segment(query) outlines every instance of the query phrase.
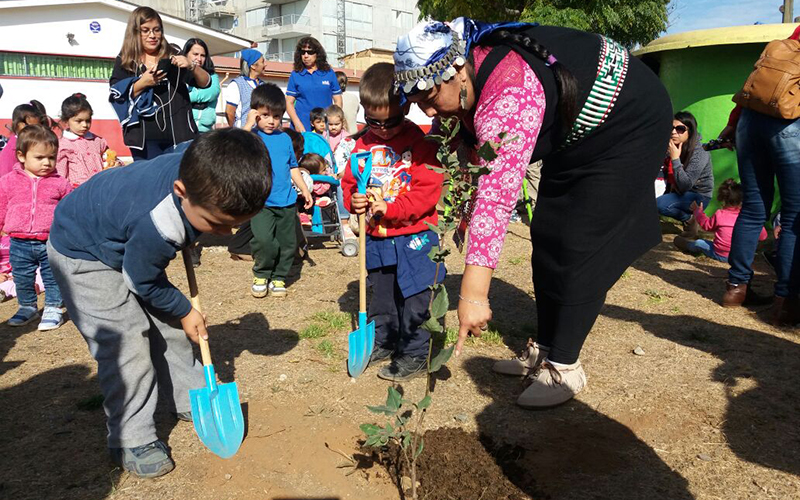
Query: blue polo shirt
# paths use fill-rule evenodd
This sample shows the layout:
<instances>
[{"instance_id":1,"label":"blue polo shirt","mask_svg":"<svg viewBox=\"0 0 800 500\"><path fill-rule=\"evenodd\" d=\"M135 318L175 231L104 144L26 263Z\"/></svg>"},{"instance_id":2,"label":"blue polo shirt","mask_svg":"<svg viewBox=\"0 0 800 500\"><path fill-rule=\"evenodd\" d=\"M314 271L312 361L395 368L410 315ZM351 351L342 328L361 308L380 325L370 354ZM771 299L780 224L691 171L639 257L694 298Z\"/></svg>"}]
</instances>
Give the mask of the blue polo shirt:
<instances>
[{"instance_id":1,"label":"blue polo shirt","mask_svg":"<svg viewBox=\"0 0 800 500\"><path fill-rule=\"evenodd\" d=\"M311 130L310 115L311 110L317 107L326 108L332 104L334 95L340 95L342 92L339 86L335 73L332 69L324 71L318 69L311 73L305 68L299 72L293 71L290 75L286 95L295 97L295 109L307 132Z\"/></svg>"},{"instance_id":2,"label":"blue polo shirt","mask_svg":"<svg viewBox=\"0 0 800 500\"><path fill-rule=\"evenodd\" d=\"M290 137L284 132L277 130L270 135L258 130L257 134L262 140L266 146L270 157L272 169L272 188L264 206L280 208L295 205L297 198L297 194L292 184L291 177L291 168L298 168L297 162Z\"/></svg>"}]
</instances>

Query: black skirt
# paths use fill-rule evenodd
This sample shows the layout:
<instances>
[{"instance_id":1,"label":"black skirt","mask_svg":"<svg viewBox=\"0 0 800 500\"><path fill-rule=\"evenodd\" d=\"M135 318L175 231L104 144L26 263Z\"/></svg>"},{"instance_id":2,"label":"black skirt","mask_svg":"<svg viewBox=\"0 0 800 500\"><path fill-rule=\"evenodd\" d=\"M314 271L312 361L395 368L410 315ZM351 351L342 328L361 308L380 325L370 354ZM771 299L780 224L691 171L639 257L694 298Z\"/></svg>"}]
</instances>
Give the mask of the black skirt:
<instances>
[{"instance_id":1,"label":"black skirt","mask_svg":"<svg viewBox=\"0 0 800 500\"><path fill-rule=\"evenodd\" d=\"M631 58L627 77L616 104L607 121L580 142L562 152L545 157L536 208L531 225L533 279L537 295L544 294L563 305L575 305L590 302L602 297L634 261L661 241L661 236L653 183L663 160L671 130L672 118L672 104L665 89L655 74L636 58Z\"/></svg>"}]
</instances>

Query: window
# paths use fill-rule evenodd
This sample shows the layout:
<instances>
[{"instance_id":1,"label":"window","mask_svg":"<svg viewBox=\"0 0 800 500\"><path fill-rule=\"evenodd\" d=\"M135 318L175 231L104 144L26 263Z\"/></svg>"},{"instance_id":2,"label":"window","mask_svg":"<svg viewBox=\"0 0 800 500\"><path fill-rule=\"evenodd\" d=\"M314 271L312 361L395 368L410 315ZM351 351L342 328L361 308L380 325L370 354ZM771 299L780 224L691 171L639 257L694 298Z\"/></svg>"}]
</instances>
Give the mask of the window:
<instances>
[{"instance_id":1,"label":"window","mask_svg":"<svg viewBox=\"0 0 800 500\"><path fill-rule=\"evenodd\" d=\"M337 29L337 2L334 0L322 0L322 8L323 28L333 29Z\"/></svg>"},{"instance_id":2,"label":"window","mask_svg":"<svg viewBox=\"0 0 800 500\"><path fill-rule=\"evenodd\" d=\"M346 53L350 54L371 48L373 45L373 41L369 39L360 38L352 37L346 37Z\"/></svg>"},{"instance_id":3,"label":"window","mask_svg":"<svg viewBox=\"0 0 800 500\"><path fill-rule=\"evenodd\" d=\"M282 16L291 15L293 14L299 16L306 14L306 10L308 6L308 0L301 0L293 2L280 5L280 13Z\"/></svg>"},{"instance_id":4,"label":"window","mask_svg":"<svg viewBox=\"0 0 800 500\"><path fill-rule=\"evenodd\" d=\"M329 62L334 60L338 58L337 39L337 34L324 33L321 42L325 50L328 55Z\"/></svg>"},{"instance_id":5,"label":"window","mask_svg":"<svg viewBox=\"0 0 800 500\"><path fill-rule=\"evenodd\" d=\"M392 12L394 16L394 25L399 28L406 31L411 29L413 26L413 17L412 13L398 10L393 10Z\"/></svg>"},{"instance_id":6,"label":"window","mask_svg":"<svg viewBox=\"0 0 800 500\"><path fill-rule=\"evenodd\" d=\"M9 76L29 76L51 78L98 80L109 80L114 64L113 60L59 56L49 56L13 53L0 53L0 75Z\"/></svg>"},{"instance_id":7,"label":"window","mask_svg":"<svg viewBox=\"0 0 800 500\"><path fill-rule=\"evenodd\" d=\"M348 1L345 4L345 10L346 26L348 30L352 29L357 30L371 32L373 28L372 19L372 6Z\"/></svg>"},{"instance_id":8,"label":"window","mask_svg":"<svg viewBox=\"0 0 800 500\"><path fill-rule=\"evenodd\" d=\"M246 11L246 27L264 26L264 21L267 16L267 7Z\"/></svg>"}]
</instances>

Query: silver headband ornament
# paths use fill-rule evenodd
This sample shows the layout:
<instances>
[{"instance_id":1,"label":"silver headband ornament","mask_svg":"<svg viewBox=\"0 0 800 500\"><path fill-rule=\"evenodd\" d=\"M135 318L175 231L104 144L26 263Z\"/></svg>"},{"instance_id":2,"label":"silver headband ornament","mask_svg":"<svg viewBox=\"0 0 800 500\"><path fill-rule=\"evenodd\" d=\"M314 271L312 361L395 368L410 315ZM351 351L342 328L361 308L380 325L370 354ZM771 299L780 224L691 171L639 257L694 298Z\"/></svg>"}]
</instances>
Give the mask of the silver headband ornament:
<instances>
[{"instance_id":1,"label":"silver headband ornament","mask_svg":"<svg viewBox=\"0 0 800 500\"><path fill-rule=\"evenodd\" d=\"M454 29L449 32L452 38L451 44L446 53L435 61L415 68L396 72L394 84L396 93L412 94L418 91L428 90L441 83L448 81L456 75L456 67L462 67L466 62L467 44Z\"/></svg>"}]
</instances>

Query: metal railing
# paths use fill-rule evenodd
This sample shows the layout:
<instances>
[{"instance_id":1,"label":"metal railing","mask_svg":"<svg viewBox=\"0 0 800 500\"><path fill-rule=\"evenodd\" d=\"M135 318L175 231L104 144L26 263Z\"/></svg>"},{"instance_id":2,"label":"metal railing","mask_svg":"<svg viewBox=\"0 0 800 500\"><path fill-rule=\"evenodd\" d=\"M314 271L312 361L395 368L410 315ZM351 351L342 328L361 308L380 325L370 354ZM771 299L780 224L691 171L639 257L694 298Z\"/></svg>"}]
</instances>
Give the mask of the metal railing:
<instances>
[{"instance_id":1,"label":"metal railing","mask_svg":"<svg viewBox=\"0 0 800 500\"><path fill-rule=\"evenodd\" d=\"M303 25L307 26L310 25L310 17L296 14L290 14L276 17L265 18L264 22L264 26L269 28L293 25Z\"/></svg>"},{"instance_id":2,"label":"metal railing","mask_svg":"<svg viewBox=\"0 0 800 500\"><path fill-rule=\"evenodd\" d=\"M294 58L294 52L281 52L279 53L270 53L264 54L265 60L269 61L278 62L293 62Z\"/></svg>"}]
</instances>

